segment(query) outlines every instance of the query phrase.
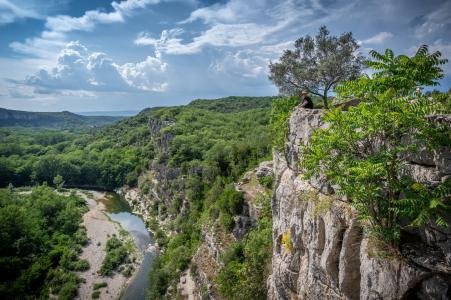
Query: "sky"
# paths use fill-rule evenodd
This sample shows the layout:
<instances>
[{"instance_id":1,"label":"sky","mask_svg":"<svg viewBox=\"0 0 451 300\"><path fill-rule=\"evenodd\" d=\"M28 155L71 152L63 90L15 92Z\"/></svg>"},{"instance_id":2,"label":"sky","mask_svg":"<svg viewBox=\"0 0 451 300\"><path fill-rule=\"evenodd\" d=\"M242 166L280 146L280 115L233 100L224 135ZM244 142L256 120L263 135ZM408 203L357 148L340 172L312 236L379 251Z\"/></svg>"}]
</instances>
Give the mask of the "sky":
<instances>
[{"instance_id":1,"label":"sky","mask_svg":"<svg viewBox=\"0 0 451 300\"><path fill-rule=\"evenodd\" d=\"M376 0L280 0L276 1L254 0L231 0L227 1L193 0L0 0L0 107L32 111L98 111L139 110L147 107L181 105L198 98L217 98L227 96L259 96L278 95L278 90L268 79L268 64L281 56L284 50L292 48L295 40L308 34L314 36L321 25L326 25L333 36L351 31L361 46L359 50L365 55L372 49L380 51L390 48L397 54L405 53L412 55L421 44L428 44L432 50L440 50L444 57L451 59L451 0ZM448 90L451 85L451 63L444 66L445 78L438 89Z\"/></svg>"}]
</instances>

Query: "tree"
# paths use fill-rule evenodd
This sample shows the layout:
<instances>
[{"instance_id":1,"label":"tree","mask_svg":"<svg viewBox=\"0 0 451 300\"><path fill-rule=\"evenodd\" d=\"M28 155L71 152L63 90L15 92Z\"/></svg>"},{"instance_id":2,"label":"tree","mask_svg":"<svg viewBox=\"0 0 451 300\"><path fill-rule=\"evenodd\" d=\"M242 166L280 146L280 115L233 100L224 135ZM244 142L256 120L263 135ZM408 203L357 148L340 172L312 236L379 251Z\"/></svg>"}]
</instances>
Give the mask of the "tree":
<instances>
[{"instance_id":1,"label":"tree","mask_svg":"<svg viewBox=\"0 0 451 300\"><path fill-rule=\"evenodd\" d=\"M306 90L315 95L319 96L323 99L324 107L328 109L328 92L334 89L337 84L343 81L355 79L360 75L363 64L363 57L356 52L359 46L353 37L351 32L343 33L340 37L330 36L327 27L323 26L319 29L319 33L313 38L308 35L300 38L296 41L294 50L286 50L278 62L269 64L270 72L269 79L273 81L282 94L292 95L301 90Z\"/></svg>"},{"instance_id":2,"label":"tree","mask_svg":"<svg viewBox=\"0 0 451 300\"><path fill-rule=\"evenodd\" d=\"M61 190L63 188L64 182L65 184L63 177L59 174L55 176L53 180L53 183L58 190Z\"/></svg>"},{"instance_id":3,"label":"tree","mask_svg":"<svg viewBox=\"0 0 451 300\"><path fill-rule=\"evenodd\" d=\"M323 174L327 176L329 181L340 186L339 193L348 197L352 206L357 210L360 220L373 236L389 245L396 246L400 240L401 230L401 217L408 218L411 226L418 226L434 220L440 226L447 226L445 215L451 208L449 197L451 189L451 181L447 181L437 186L429 186L424 182L416 182L406 171L406 157L417 150L417 145L427 145L434 148L450 144L449 128L447 124L431 124L427 117L431 114L449 113L449 107L438 98L415 95L415 84L428 86L444 75L439 65L445 63L439 52L432 54L435 59L431 59L426 46L422 46L415 56L396 59L389 58L392 63L378 63L383 54L373 52L372 56L378 60L368 64L377 71L372 77L365 76L356 81L345 83L337 89L342 92L338 95L364 95L362 103L344 112L339 108L331 110L326 114L324 120L329 124L328 128L318 130L312 135L309 146L303 148L301 165L305 168L307 177ZM388 57L394 57L392 50L387 50ZM429 61L433 63L423 63Z\"/></svg>"}]
</instances>

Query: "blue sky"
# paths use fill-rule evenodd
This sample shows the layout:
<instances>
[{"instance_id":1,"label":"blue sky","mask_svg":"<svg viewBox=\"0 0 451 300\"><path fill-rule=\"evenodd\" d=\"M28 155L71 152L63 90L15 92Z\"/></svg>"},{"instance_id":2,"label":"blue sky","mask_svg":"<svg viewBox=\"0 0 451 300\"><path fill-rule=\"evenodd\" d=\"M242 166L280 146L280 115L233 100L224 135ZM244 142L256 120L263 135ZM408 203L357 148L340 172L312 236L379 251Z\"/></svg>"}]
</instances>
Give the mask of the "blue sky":
<instances>
[{"instance_id":1,"label":"blue sky","mask_svg":"<svg viewBox=\"0 0 451 300\"><path fill-rule=\"evenodd\" d=\"M418 46L424 43L451 59L451 1L431 0L366 1L362 0L283 0L275 1L253 0L205 1L197 0L45 0L0 0L0 106L13 109L40 111L90 111L139 110L146 107L184 104L195 98L216 98L231 95L277 95L277 90L267 78L268 63L277 59L285 49L292 47L294 40L307 34L314 35L323 24L335 35L351 30L361 45L360 51L365 55L371 49L381 50L392 48L397 53L413 54ZM445 68L446 77L439 88L446 91L451 85L451 68L449 63Z\"/></svg>"}]
</instances>

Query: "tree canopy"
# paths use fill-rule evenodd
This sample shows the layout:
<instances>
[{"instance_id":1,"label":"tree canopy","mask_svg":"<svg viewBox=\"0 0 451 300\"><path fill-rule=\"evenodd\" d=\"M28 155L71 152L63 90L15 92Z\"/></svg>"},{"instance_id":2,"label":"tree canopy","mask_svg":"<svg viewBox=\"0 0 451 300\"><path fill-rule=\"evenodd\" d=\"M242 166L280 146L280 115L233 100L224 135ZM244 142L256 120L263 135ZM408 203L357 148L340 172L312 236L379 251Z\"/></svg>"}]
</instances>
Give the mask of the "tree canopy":
<instances>
[{"instance_id":1,"label":"tree canopy","mask_svg":"<svg viewBox=\"0 0 451 300\"><path fill-rule=\"evenodd\" d=\"M325 26L321 26L317 35L314 38L308 35L295 41L295 50L286 50L277 62L269 64L270 72L269 80L272 80L279 89L280 93L287 95L292 95L301 90L307 90L314 95L320 96L323 99L324 107L328 108L328 93L340 82L357 78L361 72L363 64L363 57L356 52L359 47L351 32L344 33L338 37L332 36Z\"/></svg>"}]
</instances>

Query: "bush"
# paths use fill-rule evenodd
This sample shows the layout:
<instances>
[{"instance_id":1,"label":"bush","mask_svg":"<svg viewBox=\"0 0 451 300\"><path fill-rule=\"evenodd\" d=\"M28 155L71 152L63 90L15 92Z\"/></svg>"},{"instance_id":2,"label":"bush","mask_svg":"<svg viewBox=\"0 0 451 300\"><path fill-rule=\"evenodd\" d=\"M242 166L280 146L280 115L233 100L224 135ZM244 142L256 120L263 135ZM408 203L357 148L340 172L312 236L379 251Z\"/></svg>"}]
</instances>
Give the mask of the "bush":
<instances>
[{"instance_id":1,"label":"bush","mask_svg":"<svg viewBox=\"0 0 451 300\"><path fill-rule=\"evenodd\" d=\"M262 201L262 214L256 227L251 230L243 242L237 242L231 246L221 258L224 266L220 271L216 280L220 292L223 297L227 299L267 299L266 280L270 272L272 252L272 227L270 205L270 201Z\"/></svg>"},{"instance_id":2,"label":"bush","mask_svg":"<svg viewBox=\"0 0 451 300\"><path fill-rule=\"evenodd\" d=\"M284 152L286 137L288 133L288 121L293 110L295 106L299 104L299 99L296 97L287 97L283 98L280 98L273 101L270 114L270 131L272 138L272 145L276 150L280 152Z\"/></svg>"},{"instance_id":3,"label":"bush","mask_svg":"<svg viewBox=\"0 0 451 300\"><path fill-rule=\"evenodd\" d=\"M105 247L106 255L103 262L100 270L100 274L104 276L110 276L113 272L113 271L117 270L120 265L125 262L128 256L128 250L116 236L112 236L107 242Z\"/></svg>"},{"instance_id":4,"label":"bush","mask_svg":"<svg viewBox=\"0 0 451 300\"><path fill-rule=\"evenodd\" d=\"M85 259L84 259L76 261L73 265L73 270L76 271L84 271L89 270L90 266L89 262Z\"/></svg>"},{"instance_id":5,"label":"bush","mask_svg":"<svg viewBox=\"0 0 451 300\"><path fill-rule=\"evenodd\" d=\"M107 282L97 282L99 283L95 283L93 287L94 290L99 290L97 289L103 288L108 286Z\"/></svg>"},{"instance_id":6,"label":"bush","mask_svg":"<svg viewBox=\"0 0 451 300\"><path fill-rule=\"evenodd\" d=\"M129 277L133 274L134 268L132 265L128 265L122 272L123 275L128 278Z\"/></svg>"},{"instance_id":7,"label":"bush","mask_svg":"<svg viewBox=\"0 0 451 300\"><path fill-rule=\"evenodd\" d=\"M274 181L274 176L272 175L267 175L259 178L259 183L263 186L270 189L272 188Z\"/></svg>"},{"instance_id":8,"label":"bush","mask_svg":"<svg viewBox=\"0 0 451 300\"><path fill-rule=\"evenodd\" d=\"M71 282L64 284L58 294L58 299L64 300L68 300L73 299L76 295L77 297L78 285L78 284Z\"/></svg>"},{"instance_id":9,"label":"bush","mask_svg":"<svg viewBox=\"0 0 451 300\"><path fill-rule=\"evenodd\" d=\"M232 216L229 213L225 212L220 214L220 223L226 230L230 232L233 230L235 223Z\"/></svg>"},{"instance_id":10,"label":"bush","mask_svg":"<svg viewBox=\"0 0 451 300\"><path fill-rule=\"evenodd\" d=\"M96 299L100 298L101 291L100 290L96 290L92 292L91 297L92 299Z\"/></svg>"}]
</instances>

